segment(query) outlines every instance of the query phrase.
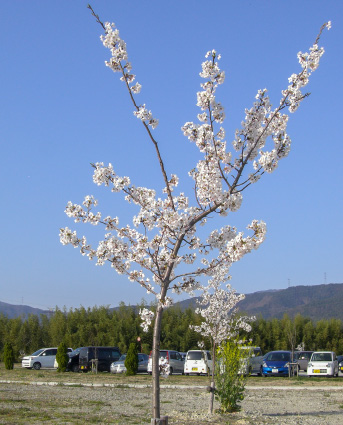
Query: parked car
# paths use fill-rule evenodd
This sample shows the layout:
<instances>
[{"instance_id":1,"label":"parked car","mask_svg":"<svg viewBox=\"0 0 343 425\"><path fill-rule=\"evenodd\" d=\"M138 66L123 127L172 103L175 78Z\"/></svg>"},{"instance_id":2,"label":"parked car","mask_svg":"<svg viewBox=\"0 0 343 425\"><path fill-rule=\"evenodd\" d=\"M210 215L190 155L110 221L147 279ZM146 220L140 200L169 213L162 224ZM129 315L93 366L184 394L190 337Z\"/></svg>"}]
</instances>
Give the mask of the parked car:
<instances>
[{"instance_id":1,"label":"parked car","mask_svg":"<svg viewBox=\"0 0 343 425\"><path fill-rule=\"evenodd\" d=\"M78 348L74 350L70 353L68 353L69 359L67 366L66 371L79 372L79 356L80 352L83 347L78 347Z\"/></svg>"},{"instance_id":2,"label":"parked car","mask_svg":"<svg viewBox=\"0 0 343 425\"><path fill-rule=\"evenodd\" d=\"M245 350L247 350L246 354L246 358L244 358L242 362L242 366L240 369L239 373L245 375L256 374L260 375L262 370L263 357L261 348L259 347L241 346L240 349Z\"/></svg>"},{"instance_id":3,"label":"parked car","mask_svg":"<svg viewBox=\"0 0 343 425\"><path fill-rule=\"evenodd\" d=\"M170 350L160 350L160 361L162 357L169 365L169 374L176 373L180 373L184 374L184 361L178 351ZM152 374L152 352L150 352L147 370L149 374Z\"/></svg>"},{"instance_id":4,"label":"parked car","mask_svg":"<svg viewBox=\"0 0 343 425\"><path fill-rule=\"evenodd\" d=\"M193 374L198 374L196 375L212 373L213 363L210 351L202 350L189 350L186 355L184 366L184 372L186 375Z\"/></svg>"},{"instance_id":5,"label":"parked car","mask_svg":"<svg viewBox=\"0 0 343 425\"><path fill-rule=\"evenodd\" d=\"M339 372L340 370L342 374L343 372L343 355L339 355L338 357L337 355L338 366Z\"/></svg>"},{"instance_id":6,"label":"parked car","mask_svg":"<svg viewBox=\"0 0 343 425\"><path fill-rule=\"evenodd\" d=\"M313 352L314 351L295 351L294 354L293 361L297 363L298 363L298 370L301 371L299 370L307 371L307 366Z\"/></svg>"},{"instance_id":7,"label":"parked car","mask_svg":"<svg viewBox=\"0 0 343 425\"><path fill-rule=\"evenodd\" d=\"M265 355L263 360L262 367L262 374L264 377L269 376L288 376L289 372L289 364L291 361L291 351L271 351Z\"/></svg>"},{"instance_id":8,"label":"parked car","mask_svg":"<svg viewBox=\"0 0 343 425\"><path fill-rule=\"evenodd\" d=\"M307 374L309 377L314 376L332 376L330 377L338 376L338 363L337 358L335 352L329 351L318 351L312 353L309 363L308 362Z\"/></svg>"},{"instance_id":9,"label":"parked car","mask_svg":"<svg viewBox=\"0 0 343 425\"><path fill-rule=\"evenodd\" d=\"M81 347L79 354L79 370L86 372L92 369L92 362L97 368L97 372L106 371L110 372L110 367L113 362L118 361L121 355L119 348L115 347L97 346L92 346L88 347Z\"/></svg>"},{"instance_id":10,"label":"parked car","mask_svg":"<svg viewBox=\"0 0 343 425\"><path fill-rule=\"evenodd\" d=\"M183 360L185 361L187 353L185 352L179 352Z\"/></svg>"},{"instance_id":11,"label":"parked car","mask_svg":"<svg viewBox=\"0 0 343 425\"><path fill-rule=\"evenodd\" d=\"M122 354L120 358L117 362L113 362L111 365L110 369L111 373L126 373L125 361L127 354ZM147 354L142 353L138 353L138 366L137 373L147 373L147 369L149 357Z\"/></svg>"},{"instance_id":12,"label":"parked car","mask_svg":"<svg viewBox=\"0 0 343 425\"><path fill-rule=\"evenodd\" d=\"M43 348L38 350L29 356L24 356L22 359L22 367L26 368L38 370L42 368L54 368L57 351L57 347L51 347L49 348ZM72 353L73 349L72 348L68 348L67 351Z\"/></svg>"}]
</instances>

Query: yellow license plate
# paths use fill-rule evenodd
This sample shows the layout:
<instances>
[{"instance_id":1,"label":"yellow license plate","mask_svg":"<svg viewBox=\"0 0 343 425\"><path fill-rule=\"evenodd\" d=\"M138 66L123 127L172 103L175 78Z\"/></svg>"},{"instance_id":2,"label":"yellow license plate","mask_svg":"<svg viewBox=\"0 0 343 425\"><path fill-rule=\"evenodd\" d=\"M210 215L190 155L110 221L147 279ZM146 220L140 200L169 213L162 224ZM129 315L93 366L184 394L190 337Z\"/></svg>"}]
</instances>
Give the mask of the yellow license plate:
<instances>
[{"instance_id":1,"label":"yellow license plate","mask_svg":"<svg viewBox=\"0 0 343 425\"><path fill-rule=\"evenodd\" d=\"M313 372L316 373L320 373L320 369L314 369Z\"/></svg>"},{"instance_id":2,"label":"yellow license plate","mask_svg":"<svg viewBox=\"0 0 343 425\"><path fill-rule=\"evenodd\" d=\"M198 368L194 367L193 366L192 371L198 371Z\"/></svg>"}]
</instances>

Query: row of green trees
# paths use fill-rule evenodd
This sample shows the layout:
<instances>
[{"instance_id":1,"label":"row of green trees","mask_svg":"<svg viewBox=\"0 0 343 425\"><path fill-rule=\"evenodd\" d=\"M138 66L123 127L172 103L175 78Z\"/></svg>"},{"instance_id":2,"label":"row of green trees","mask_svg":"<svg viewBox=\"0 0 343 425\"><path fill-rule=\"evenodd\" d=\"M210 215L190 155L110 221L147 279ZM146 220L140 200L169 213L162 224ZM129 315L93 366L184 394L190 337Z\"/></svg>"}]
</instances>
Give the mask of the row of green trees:
<instances>
[{"instance_id":1,"label":"row of green trees","mask_svg":"<svg viewBox=\"0 0 343 425\"><path fill-rule=\"evenodd\" d=\"M43 315L30 315L25 320L21 317L10 319L0 313L0 352L1 354L7 341L12 345L16 358L33 352L42 347L58 347L62 341L69 347L74 348L91 345L108 346L118 346L122 353L127 352L130 344L140 338L140 349L146 353L150 352L152 345L152 327L146 334L142 330L139 309L121 304L117 310L111 310L107 307L82 308L61 311L58 307L51 316ZM199 324L201 319L195 314L193 309L189 308L182 312L178 307L166 309L162 325L162 347L183 351L197 347L198 335L189 328L189 324Z\"/></svg>"},{"instance_id":2,"label":"row of green trees","mask_svg":"<svg viewBox=\"0 0 343 425\"><path fill-rule=\"evenodd\" d=\"M111 310L106 307L82 308L61 311L58 307L50 317L45 315L38 316L32 315L25 319L20 317L12 319L0 314L0 353L3 353L5 344L10 342L17 360L21 355L29 354L42 347L59 346L62 341L69 347L75 348L90 345L118 346L122 353L127 352L131 343L136 341L140 337L140 349L146 353L150 352L152 345L152 327L146 334L142 330L138 309L123 304L116 310ZM301 342L307 350L327 349L333 350L338 354L343 354L343 324L339 319L322 320L315 322L298 314L293 320L286 315L281 319L264 320L261 316L252 324L252 331L247 335L241 336L252 340L252 344L260 347L264 353L272 350L296 348ZM161 342L161 348L175 349L182 352L196 348L199 337L188 325L199 325L202 319L191 307L183 311L176 306L165 310L162 323Z\"/></svg>"}]
</instances>

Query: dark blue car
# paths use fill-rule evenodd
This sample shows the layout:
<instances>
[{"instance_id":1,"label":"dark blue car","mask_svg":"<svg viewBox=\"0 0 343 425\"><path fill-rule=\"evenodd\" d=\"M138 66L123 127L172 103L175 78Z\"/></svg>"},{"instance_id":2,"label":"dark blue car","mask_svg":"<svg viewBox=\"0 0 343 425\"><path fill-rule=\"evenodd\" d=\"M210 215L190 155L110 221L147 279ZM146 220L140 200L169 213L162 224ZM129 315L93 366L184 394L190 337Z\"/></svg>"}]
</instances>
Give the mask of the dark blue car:
<instances>
[{"instance_id":1,"label":"dark blue car","mask_svg":"<svg viewBox=\"0 0 343 425\"><path fill-rule=\"evenodd\" d=\"M289 364L291 361L291 351L273 351L266 354L263 361L262 368L262 375L266 377L267 376L288 376L289 372Z\"/></svg>"}]
</instances>

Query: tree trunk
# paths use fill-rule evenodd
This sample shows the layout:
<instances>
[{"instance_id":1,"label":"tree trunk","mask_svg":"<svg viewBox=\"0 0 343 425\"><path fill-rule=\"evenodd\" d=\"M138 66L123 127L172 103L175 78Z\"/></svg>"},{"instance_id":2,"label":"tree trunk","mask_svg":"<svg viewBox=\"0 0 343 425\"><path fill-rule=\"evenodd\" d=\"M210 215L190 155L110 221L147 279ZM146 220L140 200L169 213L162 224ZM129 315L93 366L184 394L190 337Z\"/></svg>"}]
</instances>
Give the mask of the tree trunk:
<instances>
[{"instance_id":1,"label":"tree trunk","mask_svg":"<svg viewBox=\"0 0 343 425\"><path fill-rule=\"evenodd\" d=\"M216 350L215 344L213 342L212 353L212 371L211 375L210 394L209 413L213 414L214 396L215 383L214 376L215 372Z\"/></svg>"},{"instance_id":2,"label":"tree trunk","mask_svg":"<svg viewBox=\"0 0 343 425\"><path fill-rule=\"evenodd\" d=\"M159 304L156 311L156 316L155 320L153 338L152 363L153 397L153 405L152 414L154 420L160 419L160 377L159 364L160 344L161 322L162 319L163 307Z\"/></svg>"}]
</instances>

